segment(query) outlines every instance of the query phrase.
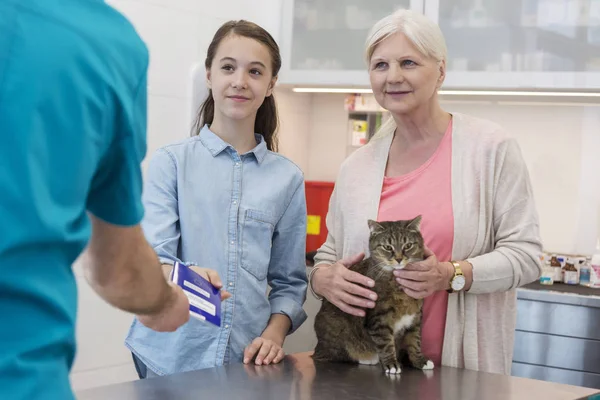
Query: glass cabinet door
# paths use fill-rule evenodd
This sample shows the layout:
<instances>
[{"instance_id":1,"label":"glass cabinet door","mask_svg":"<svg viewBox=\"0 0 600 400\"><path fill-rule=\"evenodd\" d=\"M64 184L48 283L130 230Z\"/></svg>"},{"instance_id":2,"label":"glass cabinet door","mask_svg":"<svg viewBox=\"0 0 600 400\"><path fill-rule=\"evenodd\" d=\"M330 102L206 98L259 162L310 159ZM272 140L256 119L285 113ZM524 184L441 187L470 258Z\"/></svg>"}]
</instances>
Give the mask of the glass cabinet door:
<instances>
[{"instance_id":1,"label":"glass cabinet door","mask_svg":"<svg viewBox=\"0 0 600 400\"><path fill-rule=\"evenodd\" d=\"M449 52L448 67L448 82L451 86L508 87L582 88L582 89L600 88L600 0L426 0L425 13L437 22L445 35Z\"/></svg>"},{"instance_id":2,"label":"glass cabinet door","mask_svg":"<svg viewBox=\"0 0 600 400\"><path fill-rule=\"evenodd\" d=\"M365 44L369 30L378 20L400 8L412 8L423 12L423 0L416 0L290 0L284 0L283 10L281 51L284 57L283 66L282 83L327 84L348 84L363 85L368 84L367 66L364 58Z\"/></svg>"}]
</instances>

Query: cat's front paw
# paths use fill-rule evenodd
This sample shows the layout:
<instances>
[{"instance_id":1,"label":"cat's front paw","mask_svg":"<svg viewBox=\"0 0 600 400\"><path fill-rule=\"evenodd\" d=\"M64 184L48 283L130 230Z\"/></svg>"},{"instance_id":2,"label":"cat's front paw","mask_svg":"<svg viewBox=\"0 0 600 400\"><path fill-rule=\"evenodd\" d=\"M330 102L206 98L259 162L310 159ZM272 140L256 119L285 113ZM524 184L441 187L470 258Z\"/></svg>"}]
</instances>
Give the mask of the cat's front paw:
<instances>
[{"instance_id":1,"label":"cat's front paw","mask_svg":"<svg viewBox=\"0 0 600 400\"><path fill-rule=\"evenodd\" d=\"M434 363L423 356L419 356L415 357L412 357L410 360L413 367L417 369L424 370L430 370L434 369Z\"/></svg>"},{"instance_id":2,"label":"cat's front paw","mask_svg":"<svg viewBox=\"0 0 600 400\"><path fill-rule=\"evenodd\" d=\"M382 364L384 370L386 374L400 374L401 372L401 368L399 363L395 361L394 362L386 363Z\"/></svg>"},{"instance_id":3,"label":"cat's front paw","mask_svg":"<svg viewBox=\"0 0 600 400\"><path fill-rule=\"evenodd\" d=\"M433 370L434 368L434 363L430 360L429 359L421 369L424 370Z\"/></svg>"}]
</instances>

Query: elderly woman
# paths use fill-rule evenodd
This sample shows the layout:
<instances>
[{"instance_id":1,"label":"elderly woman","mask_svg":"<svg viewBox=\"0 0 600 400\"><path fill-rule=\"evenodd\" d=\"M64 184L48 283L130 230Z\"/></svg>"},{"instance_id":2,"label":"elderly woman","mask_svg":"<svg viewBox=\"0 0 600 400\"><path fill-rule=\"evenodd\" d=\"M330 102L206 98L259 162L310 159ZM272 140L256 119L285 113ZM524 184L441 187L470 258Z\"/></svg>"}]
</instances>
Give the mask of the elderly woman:
<instances>
[{"instance_id":1,"label":"elderly woman","mask_svg":"<svg viewBox=\"0 0 600 400\"><path fill-rule=\"evenodd\" d=\"M537 216L528 172L516 141L508 136L500 126L488 121L442 110L437 92L445 80L447 52L444 38L438 26L420 14L401 9L376 23L367 41L366 53L372 90L378 103L393 116L368 143L349 157L340 169L327 216L328 238L315 256L315 266L310 275L311 289L315 295L324 297L345 312L364 316L364 308L375 306L376 294L367 288L374 284L367 278L346 268L361 259L368 246L368 218L381 221L407 219L422 215L421 229L428 250L426 259L394 272L399 288L414 298L424 298L422 332L423 353L437 364L510 375L516 318L516 288L537 279L542 272L538 257L542 251Z\"/></svg>"}]
</instances>

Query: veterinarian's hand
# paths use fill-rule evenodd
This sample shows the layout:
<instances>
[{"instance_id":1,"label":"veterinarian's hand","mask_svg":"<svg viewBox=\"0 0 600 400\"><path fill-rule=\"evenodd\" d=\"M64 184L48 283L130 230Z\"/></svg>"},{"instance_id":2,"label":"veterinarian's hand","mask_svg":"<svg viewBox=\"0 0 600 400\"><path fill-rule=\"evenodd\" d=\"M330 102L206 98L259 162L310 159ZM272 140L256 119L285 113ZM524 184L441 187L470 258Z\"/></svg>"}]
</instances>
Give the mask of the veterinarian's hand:
<instances>
[{"instance_id":1,"label":"veterinarian's hand","mask_svg":"<svg viewBox=\"0 0 600 400\"><path fill-rule=\"evenodd\" d=\"M374 286L374 280L347 268L360 261L364 258L364 252L351 257L340 260L328 267L324 266L315 272L312 277L312 286L315 293L326 298L330 302L346 313L357 316L365 316L364 308L374 308L377 297L376 293L365 288Z\"/></svg>"},{"instance_id":2,"label":"veterinarian's hand","mask_svg":"<svg viewBox=\"0 0 600 400\"><path fill-rule=\"evenodd\" d=\"M272 363L277 364L284 358L285 354L282 348L282 344L270 339L262 337L257 337L251 344L247 346L244 352L244 364L248 364L253 359L255 359L255 365L268 365Z\"/></svg>"},{"instance_id":3,"label":"veterinarian's hand","mask_svg":"<svg viewBox=\"0 0 600 400\"><path fill-rule=\"evenodd\" d=\"M424 256L427 257L422 261L408 264L404 269L394 271L397 283L401 286L405 293L411 297L418 299L424 298L436 292L448 289L450 280L454 273L454 268L451 263L447 262L440 263L434 253L425 246Z\"/></svg>"},{"instance_id":4,"label":"veterinarian's hand","mask_svg":"<svg viewBox=\"0 0 600 400\"><path fill-rule=\"evenodd\" d=\"M160 310L151 314L137 314L138 320L144 325L149 328L159 332L173 332L189 320L189 300L181 288L171 282L169 285L169 295Z\"/></svg>"}]
</instances>

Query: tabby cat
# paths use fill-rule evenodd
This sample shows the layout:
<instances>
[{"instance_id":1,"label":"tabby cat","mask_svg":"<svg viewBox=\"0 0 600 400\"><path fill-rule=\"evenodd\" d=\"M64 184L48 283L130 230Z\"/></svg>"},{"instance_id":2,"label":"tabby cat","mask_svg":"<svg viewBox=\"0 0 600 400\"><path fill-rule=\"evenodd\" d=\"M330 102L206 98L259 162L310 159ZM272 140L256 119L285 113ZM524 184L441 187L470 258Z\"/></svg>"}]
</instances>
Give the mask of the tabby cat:
<instances>
[{"instance_id":1,"label":"tabby cat","mask_svg":"<svg viewBox=\"0 0 600 400\"><path fill-rule=\"evenodd\" d=\"M424 244L420 229L421 215L411 220L382 222L368 221L370 231L369 244L370 256L349 268L374 280L375 284L374 291L379 295L374 309L366 309L366 317L353 316L344 312L325 299L315 318L315 329L318 341L313 358L320 361L349 362L372 365L379 363L387 374L397 374L401 372L400 364L406 357L411 365L419 369L433 369L433 362L424 357L421 350L421 332L422 300L412 298L405 294L397 284L393 275L393 270L403 268L410 262L423 260L424 254Z\"/></svg>"}]
</instances>

